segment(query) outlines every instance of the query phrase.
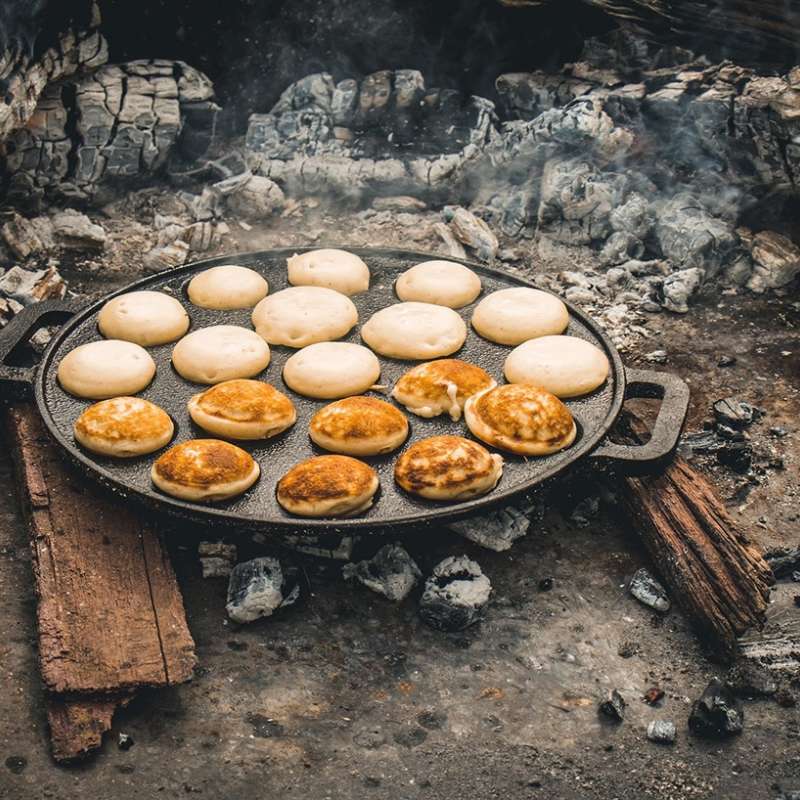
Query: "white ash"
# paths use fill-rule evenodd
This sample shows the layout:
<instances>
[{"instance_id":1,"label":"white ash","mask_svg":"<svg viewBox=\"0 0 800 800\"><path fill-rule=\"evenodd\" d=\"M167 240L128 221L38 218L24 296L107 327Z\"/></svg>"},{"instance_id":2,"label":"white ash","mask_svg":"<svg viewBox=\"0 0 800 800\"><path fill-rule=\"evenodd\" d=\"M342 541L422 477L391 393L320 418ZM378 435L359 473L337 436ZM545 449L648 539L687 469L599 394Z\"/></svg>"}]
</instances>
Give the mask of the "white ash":
<instances>
[{"instance_id":1,"label":"white ash","mask_svg":"<svg viewBox=\"0 0 800 800\"><path fill-rule=\"evenodd\" d=\"M419 612L424 622L435 629L446 631L461 630L479 621L489 600L491 592L491 583L478 564L465 556L446 558L436 566L426 582L424 591L420 601Z\"/></svg>"},{"instance_id":2,"label":"white ash","mask_svg":"<svg viewBox=\"0 0 800 800\"><path fill-rule=\"evenodd\" d=\"M205 541L198 544L198 554L201 566L203 578L226 577L230 575L237 558L237 547L233 544L228 544L221 541L213 542Z\"/></svg>"},{"instance_id":3,"label":"white ash","mask_svg":"<svg viewBox=\"0 0 800 800\"><path fill-rule=\"evenodd\" d=\"M399 195L401 196L396 196L376 197L372 202L372 207L377 210L387 211L410 212L417 212L427 210L427 204L422 200L415 197Z\"/></svg>"},{"instance_id":4,"label":"white ash","mask_svg":"<svg viewBox=\"0 0 800 800\"><path fill-rule=\"evenodd\" d=\"M107 239L106 231L101 226L92 222L86 215L72 209L65 209L50 215L56 242L65 248L74 249L101 249L105 246Z\"/></svg>"},{"instance_id":5,"label":"white ash","mask_svg":"<svg viewBox=\"0 0 800 800\"><path fill-rule=\"evenodd\" d=\"M451 231L456 239L475 253L481 260L489 262L493 261L499 247L499 241L486 222L461 206L445 206L442 213L444 221L448 223Z\"/></svg>"},{"instance_id":6,"label":"white ash","mask_svg":"<svg viewBox=\"0 0 800 800\"><path fill-rule=\"evenodd\" d=\"M299 586L294 569L284 572L279 561L272 557L260 557L236 565L230 573L226 609L229 618L234 622L247 623L263 617L271 616L277 609L293 604L299 597Z\"/></svg>"},{"instance_id":7,"label":"white ash","mask_svg":"<svg viewBox=\"0 0 800 800\"><path fill-rule=\"evenodd\" d=\"M368 588L393 601L402 601L412 590L422 576L420 569L405 549L398 543L383 545L372 558L355 563L345 564L342 570L343 577L347 580L356 580Z\"/></svg>"},{"instance_id":8,"label":"white ash","mask_svg":"<svg viewBox=\"0 0 800 800\"><path fill-rule=\"evenodd\" d=\"M445 255L455 258L462 259L466 259L466 251L463 245L457 240L449 226L443 222L436 222L433 226L434 232L439 236L443 243Z\"/></svg>"},{"instance_id":9,"label":"white ash","mask_svg":"<svg viewBox=\"0 0 800 800\"><path fill-rule=\"evenodd\" d=\"M752 241L752 258L755 265L753 273L747 284L747 288L757 293L762 293L768 289L778 289L787 286L800 272L800 248L786 237L772 231L765 231L755 235Z\"/></svg>"},{"instance_id":10,"label":"white ash","mask_svg":"<svg viewBox=\"0 0 800 800\"><path fill-rule=\"evenodd\" d=\"M46 269L40 270L29 270L16 266L5 272L0 279L0 297L15 301L24 306L48 299L61 299L66 295L67 285L54 264Z\"/></svg>"},{"instance_id":11,"label":"white ash","mask_svg":"<svg viewBox=\"0 0 800 800\"><path fill-rule=\"evenodd\" d=\"M483 547L496 552L503 552L511 548L517 540L527 535L533 522L540 523L544 515L544 506L536 501L519 505L511 505L474 517L450 523L448 526L450 530Z\"/></svg>"},{"instance_id":12,"label":"white ash","mask_svg":"<svg viewBox=\"0 0 800 800\"><path fill-rule=\"evenodd\" d=\"M705 277L705 272L702 268L692 267L672 273L664 278L660 291L662 304L667 310L679 313L687 313L689 309L688 301L691 296L695 294L702 284Z\"/></svg>"}]
</instances>

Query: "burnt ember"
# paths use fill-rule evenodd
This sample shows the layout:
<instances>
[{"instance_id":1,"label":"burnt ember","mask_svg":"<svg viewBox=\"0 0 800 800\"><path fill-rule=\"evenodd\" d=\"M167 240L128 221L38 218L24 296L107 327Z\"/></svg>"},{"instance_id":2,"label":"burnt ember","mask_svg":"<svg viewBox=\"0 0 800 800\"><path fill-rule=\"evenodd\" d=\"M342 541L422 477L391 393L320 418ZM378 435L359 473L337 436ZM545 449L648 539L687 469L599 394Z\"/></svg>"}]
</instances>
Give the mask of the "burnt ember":
<instances>
[{"instance_id":1,"label":"burnt ember","mask_svg":"<svg viewBox=\"0 0 800 800\"><path fill-rule=\"evenodd\" d=\"M609 692L608 697L599 704L598 709L600 714L614 722L619 723L624 720L626 702L618 690L615 689Z\"/></svg>"},{"instance_id":2,"label":"burnt ember","mask_svg":"<svg viewBox=\"0 0 800 800\"><path fill-rule=\"evenodd\" d=\"M480 620L491 593L491 584L476 562L464 556L447 558L436 566L427 581L420 602L419 613L424 622L435 629L445 631L457 631L469 627Z\"/></svg>"},{"instance_id":3,"label":"burnt ember","mask_svg":"<svg viewBox=\"0 0 800 800\"><path fill-rule=\"evenodd\" d=\"M277 559L270 557L260 557L238 564L232 569L229 580L226 610L229 618L235 622L246 623L264 617L271 616L276 610L294 604L299 597L300 591L296 569L291 567L284 568Z\"/></svg>"}]
</instances>

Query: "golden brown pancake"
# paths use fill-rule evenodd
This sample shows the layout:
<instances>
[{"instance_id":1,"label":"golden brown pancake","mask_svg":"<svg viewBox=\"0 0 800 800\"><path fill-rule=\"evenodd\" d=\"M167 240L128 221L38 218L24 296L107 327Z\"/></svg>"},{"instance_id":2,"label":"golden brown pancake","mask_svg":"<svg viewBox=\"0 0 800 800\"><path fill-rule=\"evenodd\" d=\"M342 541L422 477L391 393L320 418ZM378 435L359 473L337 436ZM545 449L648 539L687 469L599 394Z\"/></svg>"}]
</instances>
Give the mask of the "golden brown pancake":
<instances>
[{"instance_id":1,"label":"golden brown pancake","mask_svg":"<svg viewBox=\"0 0 800 800\"><path fill-rule=\"evenodd\" d=\"M182 499L198 502L220 501L239 495L255 483L260 473L259 465L247 452L230 443L215 439L194 439L173 446L156 460L151 470L153 484L166 493Z\"/></svg>"},{"instance_id":2,"label":"golden brown pancake","mask_svg":"<svg viewBox=\"0 0 800 800\"><path fill-rule=\"evenodd\" d=\"M492 377L481 368L458 359L442 359L424 363L414 367L403 375L392 390L391 396L411 412L427 419L447 412L454 421L460 420L466 399L474 394L492 388L496 383Z\"/></svg>"},{"instance_id":3,"label":"golden brown pancake","mask_svg":"<svg viewBox=\"0 0 800 800\"><path fill-rule=\"evenodd\" d=\"M468 428L476 437L493 446L521 455L547 455L564 449L573 443L576 435L576 425L568 408L552 394L532 384L519 383L499 386L487 392L471 397L465 405L465 418Z\"/></svg>"},{"instance_id":4,"label":"golden brown pancake","mask_svg":"<svg viewBox=\"0 0 800 800\"><path fill-rule=\"evenodd\" d=\"M326 455L312 458L298 464L283 476L277 485L277 499L281 506L292 514L309 517L352 516L369 508L379 485L377 473L365 463L344 455Z\"/></svg>"},{"instance_id":5,"label":"golden brown pancake","mask_svg":"<svg viewBox=\"0 0 800 800\"><path fill-rule=\"evenodd\" d=\"M406 491L432 500L458 500L485 494L496 486L502 474L503 458L498 454L491 454L480 444L464 437L444 435L427 438L412 444L398 459L395 466L395 481Z\"/></svg>"},{"instance_id":6,"label":"golden brown pancake","mask_svg":"<svg viewBox=\"0 0 800 800\"><path fill-rule=\"evenodd\" d=\"M342 399L328 405L316 412L310 421L309 434L314 443L328 451L356 456L366 456L387 453L399 447L405 440L408 434L408 420L398 409L385 401L373 397L356 396Z\"/></svg>"},{"instance_id":7,"label":"golden brown pancake","mask_svg":"<svg viewBox=\"0 0 800 800\"><path fill-rule=\"evenodd\" d=\"M230 439L247 440L263 439L277 435L292 425L296 419L296 409L289 398L269 384L260 381L244 379L235 379L220 383L192 397L188 403L189 413L194 422L209 433Z\"/></svg>"},{"instance_id":8,"label":"golden brown pancake","mask_svg":"<svg viewBox=\"0 0 800 800\"><path fill-rule=\"evenodd\" d=\"M83 411L74 424L74 434L76 441L88 450L102 455L125 458L151 453L167 444L173 436L174 425L168 414L159 407L149 401L139 398L126 396L104 400L93 404Z\"/></svg>"}]
</instances>

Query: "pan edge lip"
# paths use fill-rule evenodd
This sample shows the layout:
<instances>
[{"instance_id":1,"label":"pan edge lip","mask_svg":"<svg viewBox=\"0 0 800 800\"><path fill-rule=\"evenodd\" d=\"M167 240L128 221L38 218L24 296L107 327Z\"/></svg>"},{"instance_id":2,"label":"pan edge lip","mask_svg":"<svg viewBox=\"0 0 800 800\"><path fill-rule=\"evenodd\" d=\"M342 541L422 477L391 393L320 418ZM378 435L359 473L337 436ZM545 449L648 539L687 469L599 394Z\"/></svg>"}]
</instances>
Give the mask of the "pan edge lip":
<instances>
[{"instance_id":1,"label":"pan edge lip","mask_svg":"<svg viewBox=\"0 0 800 800\"><path fill-rule=\"evenodd\" d=\"M296 518L276 519L242 515L224 508L200 505L157 493L154 488L140 489L125 482L92 460L63 434L51 416L46 400L46 378L52 370L54 358L66 338L77 328L97 313L104 303L121 294L144 289L153 284L195 273L199 270L226 263L235 263L240 259L277 258L324 248L343 249L360 256L382 256L408 260L442 258L442 254L391 247L356 247L344 244L317 243L310 246L282 247L216 256L144 276L102 297L79 311L58 330L43 355L34 378L34 400L47 429L68 457L105 488L122 497L132 499L153 510L182 518L217 524L224 522L241 529L272 530L275 534L316 535L326 532L337 532L343 535L391 530L421 528L476 516L535 492L546 482L588 456L599 446L619 415L625 398L626 376L621 357L609 336L591 316L551 290L536 285L528 279L500 269L466 259L451 257L444 259L462 264L479 273L551 294L563 302L570 313L588 329L609 358L614 386L613 394L604 419L591 434L581 439L578 452L562 462L542 471L532 480L504 490L500 487L485 495L460 503L427 508L404 515L381 519Z\"/></svg>"}]
</instances>

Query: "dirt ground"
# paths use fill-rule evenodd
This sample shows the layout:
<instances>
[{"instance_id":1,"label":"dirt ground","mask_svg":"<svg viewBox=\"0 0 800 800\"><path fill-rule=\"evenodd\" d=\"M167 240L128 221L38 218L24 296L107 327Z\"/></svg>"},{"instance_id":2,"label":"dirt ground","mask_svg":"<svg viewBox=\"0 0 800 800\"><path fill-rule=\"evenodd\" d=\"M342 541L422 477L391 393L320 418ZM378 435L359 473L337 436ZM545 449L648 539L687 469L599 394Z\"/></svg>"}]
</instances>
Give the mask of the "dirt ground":
<instances>
[{"instance_id":1,"label":"dirt ground","mask_svg":"<svg viewBox=\"0 0 800 800\"><path fill-rule=\"evenodd\" d=\"M174 531L165 525L200 663L193 682L172 690L142 693L118 716L101 752L81 765L58 767L50 760L43 697L36 664L35 606L27 538L5 447L0 455L0 660L4 690L0 696L0 797L12 800L89 797L94 800L181 797L195 793L208 798L438 798L473 797L594 799L773 798L800 787L800 711L766 699L745 701L745 732L731 742L708 742L691 736L686 725L690 704L721 667L711 662L678 609L662 616L638 604L625 590L626 579L647 560L635 536L605 507L582 528L568 518L574 481L555 487L544 522L505 554L486 552L446 532L406 536L406 544L425 573L445 554L466 553L480 561L495 590L484 622L460 634L441 634L424 626L417 615L417 594L398 605L341 580L341 564L301 558L309 589L301 603L267 620L238 628L225 620L225 579L202 580L195 553L196 541L221 535L200 529ZM799 543L800 383L800 303L786 299L727 296L701 299L687 316L655 315L648 325L653 334L624 356L627 364L679 372L693 387L688 430L698 430L709 417L712 400L733 394L767 412L750 430L763 464L782 456L785 468L766 467L755 484L724 467L698 461L755 541L764 546ZM597 701L613 687L629 701L625 722L613 726L598 716ZM673 719L679 732L675 746L654 745L644 737L648 721ZM798 585L786 581L775 588L772 613L799 614L792 601ZM642 694L656 684L667 692L659 709L643 703ZM645 362L644 353L665 349L669 360L661 367ZM124 752L116 744L119 733L132 735L135 744ZM98 275L86 284L73 280L73 287L98 290ZM716 366L722 354L736 356L735 366ZM121 269L104 286L129 281ZM239 541L241 556L257 550L252 543ZM552 591L538 589L543 577L554 578ZM768 430L783 426L789 434L781 439Z\"/></svg>"}]
</instances>

